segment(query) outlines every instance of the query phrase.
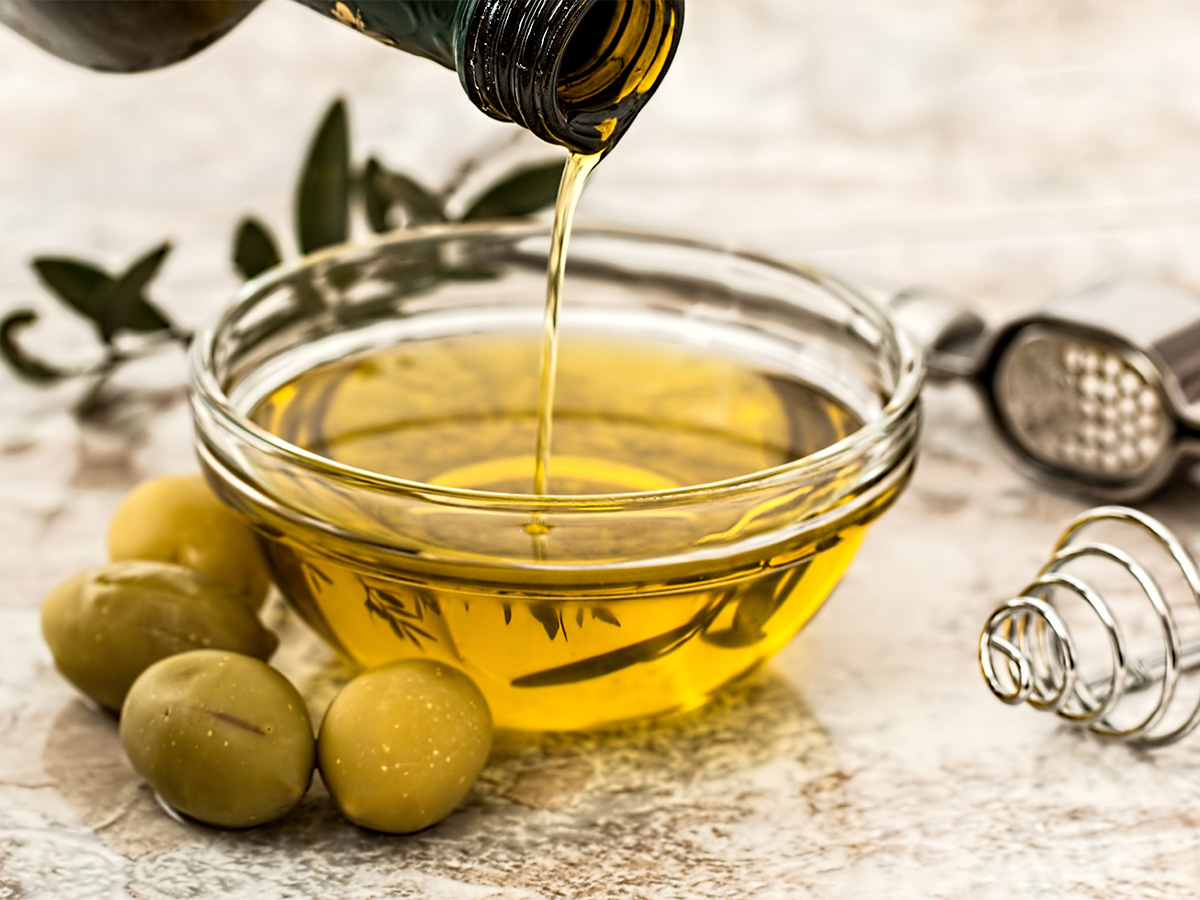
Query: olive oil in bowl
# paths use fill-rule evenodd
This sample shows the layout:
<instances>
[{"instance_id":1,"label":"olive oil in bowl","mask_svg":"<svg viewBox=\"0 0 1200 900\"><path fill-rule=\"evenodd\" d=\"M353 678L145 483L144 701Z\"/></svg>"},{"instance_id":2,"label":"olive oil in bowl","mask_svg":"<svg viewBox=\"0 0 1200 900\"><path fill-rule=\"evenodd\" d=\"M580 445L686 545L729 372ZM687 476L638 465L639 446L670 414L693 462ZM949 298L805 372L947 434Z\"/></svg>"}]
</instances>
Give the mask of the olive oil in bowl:
<instances>
[{"instance_id":1,"label":"olive oil in bowl","mask_svg":"<svg viewBox=\"0 0 1200 900\"><path fill-rule=\"evenodd\" d=\"M572 239L568 300L563 308L545 493L535 490L542 326L540 300L548 235L540 226L483 226L434 229L330 254L257 286L199 348L196 413L201 458L212 483L264 534L278 584L299 612L336 647L365 666L414 655L444 660L464 670L482 688L500 728L584 729L692 708L782 647L822 604L852 559L867 526L892 502L912 470L917 422L915 358L884 312L825 276L685 241L613 231L578 231Z\"/></svg>"}]
</instances>

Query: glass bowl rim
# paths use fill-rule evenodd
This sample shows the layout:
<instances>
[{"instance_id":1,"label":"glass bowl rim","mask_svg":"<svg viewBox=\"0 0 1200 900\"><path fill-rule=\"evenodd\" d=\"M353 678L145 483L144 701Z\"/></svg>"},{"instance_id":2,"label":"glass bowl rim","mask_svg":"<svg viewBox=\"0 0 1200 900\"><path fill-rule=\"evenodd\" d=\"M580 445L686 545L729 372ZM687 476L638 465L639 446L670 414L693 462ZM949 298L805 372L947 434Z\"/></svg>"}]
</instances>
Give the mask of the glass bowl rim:
<instances>
[{"instance_id":1,"label":"glass bowl rim","mask_svg":"<svg viewBox=\"0 0 1200 900\"><path fill-rule=\"evenodd\" d=\"M419 226L331 246L269 269L246 283L217 317L198 332L188 353L194 421L198 405L239 441L312 472L373 490L414 495L454 505L507 509L609 510L714 499L807 479L848 462L897 431L917 410L923 370L920 350L886 307L861 289L815 266L782 261L769 255L695 238L621 225L581 225L573 229L572 236L604 237L665 245L735 259L807 281L860 312L868 312L896 349L897 382L880 412L844 438L797 460L722 480L667 489L599 495L519 494L437 486L345 465L282 440L254 422L235 407L215 376L217 339L233 319L268 288L315 266L420 242L500 236L516 240L550 234L549 223L496 221Z\"/></svg>"}]
</instances>

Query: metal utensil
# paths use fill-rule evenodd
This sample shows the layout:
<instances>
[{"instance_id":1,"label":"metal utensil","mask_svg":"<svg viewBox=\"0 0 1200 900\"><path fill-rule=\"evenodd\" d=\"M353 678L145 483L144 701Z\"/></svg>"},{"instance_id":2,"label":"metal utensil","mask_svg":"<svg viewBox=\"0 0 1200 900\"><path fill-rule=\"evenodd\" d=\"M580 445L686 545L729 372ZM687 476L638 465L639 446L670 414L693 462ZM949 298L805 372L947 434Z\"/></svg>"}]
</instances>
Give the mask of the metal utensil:
<instances>
[{"instance_id":1,"label":"metal utensil","mask_svg":"<svg viewBox=\"0 0 1200 900\"><path fill-rule=\"evenodd\" d=\"M1009 705L1024 703L1082 725L1096 733L1150 748L1169 744L1189 734L1200 722L1200 693L1185 721L1174 715L1170 726L1162 724L1176 699L1180 673L1200 667L1200 643L1183 644L1177 616L1189 605L1200 610L1200 571L1193 556L1167 527L1148 515L1126 507L1112 506L1089 510L1071 522L1056 543L1049 561L1016 598L999 606L988 619L979 638L978 655L983 676L994 695ZM1162 652L1148 659L1133 659L1125 631L1112 605L1079 570L1081 561L1099 559L1117 565L1133 578L1161 630ZM1082 532L1101 522L1114 523L1147 534L1164 549L1186 584L1183 604L1170 601L1151 569L1115 544L1081 540ZM1059 608L1059 591L1084 601L1098 619L1111 653L1109 675L1085 683L1079 675L1080 645ZM1159 692L1127 725L1115 721L1128 695L1151 690Z\"/></svg>"},{"instance_id":2,"label":"metal utensil","mask_svg":"<svg viewBox=\"0 0 1200 900\"><path fill-rule=\"evenodd\" d=\"M1127 279L1107 282L1053 299L1040 310L989 330L980 318L953 301L921 291L906 291L894 297L893 306L899 319L926 348L928 377L930 381L965 379L978 389L993 426L1017 466L1042 482L1113 501L1128 501L1148 496L1160 488L1184 461L1200 455L1200 419L1192 406L1200 396L1200 297L1164 283Z\"/></svg>"}]
</instances>

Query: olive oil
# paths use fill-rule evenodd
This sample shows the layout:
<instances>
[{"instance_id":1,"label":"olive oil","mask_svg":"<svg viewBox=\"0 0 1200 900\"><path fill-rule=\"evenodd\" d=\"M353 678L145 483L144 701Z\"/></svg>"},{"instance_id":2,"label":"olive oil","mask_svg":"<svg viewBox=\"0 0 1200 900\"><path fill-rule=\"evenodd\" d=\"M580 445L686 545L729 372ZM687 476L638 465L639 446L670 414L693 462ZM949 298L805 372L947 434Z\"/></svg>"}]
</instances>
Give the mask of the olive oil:
<instances>
[{"instance_id":1,"label":"olive oil","mask_svg":"<svg viewBox=\"0 0 1200 900\"><path fill-rule=\"evenodd\" d=\"M309 533L296 540L282 527L267 546L281 588L307 619L349 655L367 666L411 656L427 656L464 668L486 694L497 724L511 728L580 728L701 705L717 687L747 671L786 642L826 598L857 549L863 527L879 504L870 504L815 535L756 544L751 532L778 507L814 505L821 498L773 497L734 512L716 502L685 513L635 510L583 527L538 498L585 497L620 504L622 497L714 485L787 464L827 447L863 424L846 405L801 379L757 368L750 360L681 342L639 337L636 329L559 331L565 269L575 207L603 152L570 154L562 177L551 236L541 334L521 330L451 333L353 354L308 369L267 394L252 411L252 419L288 442L337 463L417 485L530 498L526 516L460 512L437 503L415 510L394 528L410 545L402 556L374 553L368 541L348 549ZM390 518L358 503L325 505L328 529L390 537ZM698 541L746 542L750 549L711 560L687 554ZM336 492L332 485L296 483L294 491Z\"/></svg>"},{"instance_id":2,"label":"olive oil","mask_svg":"<svg viewBox=\"0 0 1200 900\"><path fill-rule=\"evenodd\" d=\"M812 385L782 380L743 362L660 341L571 331L562 335L555 408L554 494L559 495L601 495L665 490L705 484L754 473L809 455L857 429L861 422L847 408ZM472 334L417 341L341 359L311 369L271 392L257 407L251 418L288 442L345 465L409 481L452 488L512 494L531 494L538 463L535 448L542 418L539 334L518 331L495 334Z\"/></svg>"},{"instance_id":3,"label":"olive oil","mask_svg":"<svg viewBox=\"0 0 1200 900\"><path fill-rule=\"evenodd\" d=\"M672 544L676 532L711 534L733 542L770 511L767 504L732 516L720 503L700 504L688 512L631 509L613 518L613 528L580 527L552 507L523 519L434 506L394 526L410 548L401 556L376 554L367 541L349 551L332 537L277 527L267 545L281 588L310 622L364 666L406 656L428 656L464 668L487 695L499 726L514 728L577 728L701 705L713 690L776 651L807 620L840 577L885 498L813 535L778 539L710 562ZM758 369L752 362L706 349L622 333L568 329L561 337L554 417L553 494L603 498L703 485L749 475L808 455L855 431L862 422L848 407L812 384ZM532 330L436 337L362 353L316 366L269 392L252 412L256 422L289 442L345 465L422 484L527 497L535 510L541 335ZM391 532L377 509L349 502L327 523L332 530ZM791 497L799 510L819 497ZM298 482L282 492L317 490Z\"/></svg>"},{"instance_id":4,"label":"olive oil","mask_svg":"<svg viewBox=\"0 0 1200 900\"><path fill-rule=\"evenodd\" d=\"M565 165L556 204L548 265L546 298L543 322L543 338L539 367L538 419L534 481L534 494L547 494L558 349L558 326L570 233L576 209L588 176L599 162L602 154L582 155L571 152Z\"/></svg>"}]
</instances>

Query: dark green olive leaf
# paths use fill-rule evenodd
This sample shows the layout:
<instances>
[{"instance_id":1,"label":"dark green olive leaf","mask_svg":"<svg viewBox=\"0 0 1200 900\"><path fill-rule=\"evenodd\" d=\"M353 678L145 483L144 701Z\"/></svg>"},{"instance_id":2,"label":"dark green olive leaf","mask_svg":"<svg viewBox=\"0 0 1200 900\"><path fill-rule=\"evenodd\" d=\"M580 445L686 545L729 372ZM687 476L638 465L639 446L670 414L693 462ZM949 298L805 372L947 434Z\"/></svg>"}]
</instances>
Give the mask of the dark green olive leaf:
<instances>
[{"instance_id":1,"label":"dark green olive leaf","mask_svg":"<svg viewBox=\"0 0 1200 900\"><path fill-rule=\"evenodd\" d=\"M276 242L264 224L254 217L245 217L241 221L236 232L234 242L233 264L244 279L249 280L278 265L281 261L281 255Z\"/></svg>"},{"instance_id":2,"label":"dark green olive leaf","mask_svg":"<svg viewBox=\"0 0 1200 900\"><path fill-rule=\"evenodd\" d=\"M301 562L292 554L281 549L281 545L273 541L267 541L264 545L271 567L278 574L279 582L288 586L288 600L302 615L305 621L321 635L329 645L348 655L326 619L321 600L332 580L328 574L310 562Z\"/></svg>"},{"instance_id":3,"label":"dark green olive leaf","mask_svg":"<svg viewBox=\"0 0 1200 900\"><path fill-rule=\"evenodd\" d=\"M469 207L462 217L462 221L520 217L528 216L554 206L556 200L565 162L558 161L522 169L490 187Z\"/></svg>"},{"instance_id":4,"label":"dark green olive leaf","mask_svg":"<svg viewBox=\"0 0 1200 900\"><path fill-rule=\"evenodd\" d=\"M8 314L0 322L0 354L17 376L34 384L49 385L68 377L71 373L58 368L27 353L18 343L17 336L19 332L37 321L37 315L32 309L18 309Z\"/></svg>"},{"instance_id":5,"label":"dark green olive leaf","mask_svg":"<svg viewBox=\"0 0 1200 900\"><path fill-rule=\"evenodd\" d=\"M441 202L435 194L413 179L385 167L373 156L367 161L363 178L365 208L369 224L374 232L383 233L391 229L389 214L393 209L400 208L405 226L445 222L446 218Z\"/></svg>"},{"instance_id":6,"label":"dark green olive leaf","mask_svg":"<svg viewBox=\"0 0 1200 900\"><path fill-rule=\"evenodd\" d=\"M296 199L297 242L304 253L346 241L349 227L350 157L348 123L345 102L339 99L332 104L324 116L310 145L298 185Z\"/></svg>"},{"instance_id":7,"label":"dark green olive leaf","mask_svg":"<svg viewBox=\"0 0 1200 900\"><path fill-rule=\"evenodd\" d=\"M436 643L436 638L428 631L416 623L424 623L424 612L418 599L414 608L405 602L404 598L394 592L367 585L359 579L365 590L365 606L369 614L383 619L400 640L410 642L418 649L422 648L422 640Z\"/></svg>"},{"instance_id":8,"label":"dark green olive leaf","mask_svg":"<svg viewBox=\"0 0 1200 900\"><path fill-rule=\"evenodd\" d=\"M531 613L542 625L549 639L553 641L559 633L562 624L560 614L552 605L533 604L529 608Z\"/></svg>"},{"instance_id":9,"label":"dark green olive leaf","mask_svg":"<svg viewBox=\"0 0 1200 900\"><path fill-rule=\"evenodd\" d=\"M151 332L171 329L172 325L162 312L145 298L144 288L157 272L170 246L163 244L135 262L125 274L115 279L94 265L80 260L56 257L38 257L33 262L35 270L47 288L78 313L93 322L102 340L109 344L117 331Z\"/></svg>"},{"instance_id":10,"label":"dark green olive leaf","mask_svg":"<svg viewBox=\"0 0 1200 900\"><path fill-rule=\"evenodd\" d=\"M74 414L82 421L101 422L112 413L123 397L128 395L118 391L113 391L110 382L113 368L107 367L96 374L73 405Z\"/></svg>"},{"instance_id":11,"label":"dark green olive leaf","mask_svg":"<svg viewBox=\"0 0 1200 900\"><path fill-rule=\"evenodd\" d=\"M691 620L667 632L612 651L515 678L510 682L513 687L526 688L557 686L575 683L609 675L633 666L653 661L671 653L695 635L708 628L730 601L730 591L697 613Z\"/></svg>"},{"instance_id":12,"label":"dark green olive leaf","mask_svg":"<svg viewBox=\"0 0 1200 900\"><path fill-rule=\"evenodd\" d=\"M138 259L118 278L105 299L99 323L102 335L107 340L120 331L146 332L170 330L173 326L163 313L146 298L145 291L147 286L157 275L172 246L165 242Z\"/></svg>"},{"instance_id":13,"label":"dark green olive leaf","mask_svg":"<svg viewBox=\"0 0 1200 900\"><path fill-rule=\"evenodd\" d=\"M93 322L98 327L103 315L104 303L115 282L110 275L89 263L80 260L61 257L38 257L33 260L33 267L45 287L77 313Z\"/></svg>"},{"instance_id":14,"label":"dark green olive leaf","mask_svg":"<svg viewBox=\"0 0 1200 900\"><path fill-rule=\"evenodd\" d=\"M335 292L344 293L356 284L365 275L361 266L355 262L349 262L328 267L324 274L325 281Z\"/></svg>"},{"instance_id":15,"label":"dark green olive leaf","mask_svg":"<svg viewBox=\"0 0 1200 900\"><path fill-rule=\"evenodd\" d=\"M518 677L511 682L512 687L529 688L566 685L609 675L632 666L652 661L672 651L699 630L700 626L693 621L665 633L610 652L572 662L564 665Z\"/></svg>"},{"instance_id":16,"label":"dark green olive leaf","mask_svg":"<svg viewBox=\"0 0 1200 900\"><path fill-rule=\"evenodd\" d=\"M311 272L299 275L293 285L294 289L293 299L295 310L301 314L312 314L325 309L328 305L323 291L313 282Z\"/></svg>"},{"instance_id":17,"label":"dark green olive leaf","mask_svg":"<svg viewBox=\"0 0 1200 900\"><path fill-rule=\"evenodd\" d=\"M593 619L598 619L601 621L616 627L620 627L620 623L615 614L605 606L595 606L591 608L591 614Z\"/></svg>"},{"instance_id":18,"label":"dark green olive leaf","mask_svg":"<svg viewBox=\"0 0 1200 900\"><path fill-rule=\"evenodd\" d=\"M752 646L767 638L764 627L796 590L812 562L811 556L776 576L764 578L752 588L740 593L731 624L728 628L718 630L704 629L700 639L709 644L725 648L740 648Z\"/></svg>"},{"instance_id":19,"label":"dark green olive leaf","mask_svg":"<svg viewBox=\"0 0 1200 900\"><path fill-rule=\"evenodd\" d=\"M379 175L380 165L374 157L368 159L363 172L363 196L365 212L369 226L374 233L379 234L389 231L388 216L390 209L390 200L381 189L379 183L380 179Z\"/></svg>"},{"instance_id":20,"label":"dark green olive leaf","mask_svg":"<svg viewBox=\"0 0 1200 900\"><path fill-rule=\"evenodd\" d=\"M441 614L441 606L437 596L426 590L417 590L417 594L420 604L434 614L440 616Z\"/></svg>"},{"instance_id":21,"label":"dark green olive leaf","mask_svg":"<svg viewBox=\"0 0 1200 900\"><path fill-rule=\"evenodd\" d=\"M703 641L711 645L726 648L739 648L753 646L766 638L762 627L778 608L772 596L766 591L752 591L741 598L734 612L734 618L730 627L718 630L707 630L700 636Z\"/></svg>"}]
</instances>

